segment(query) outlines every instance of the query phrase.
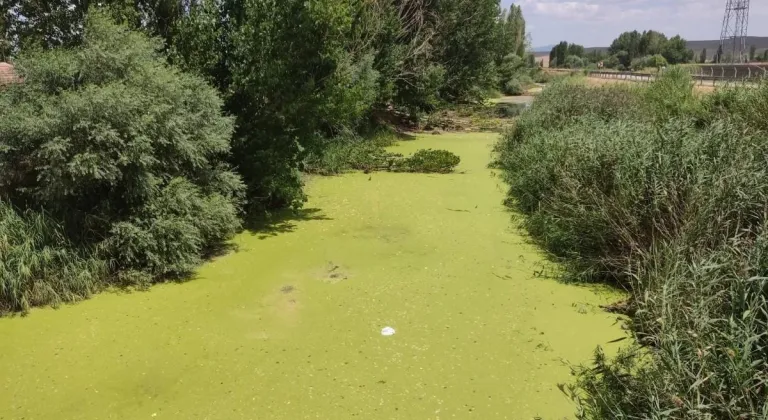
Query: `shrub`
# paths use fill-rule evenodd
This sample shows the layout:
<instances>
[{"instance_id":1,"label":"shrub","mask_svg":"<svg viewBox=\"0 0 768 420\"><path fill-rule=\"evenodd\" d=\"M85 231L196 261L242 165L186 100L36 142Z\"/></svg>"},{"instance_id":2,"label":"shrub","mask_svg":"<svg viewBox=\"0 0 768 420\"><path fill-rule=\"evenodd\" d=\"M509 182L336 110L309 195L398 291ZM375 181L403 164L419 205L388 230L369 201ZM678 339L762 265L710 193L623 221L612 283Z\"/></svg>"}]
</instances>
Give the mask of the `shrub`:
<instances>
[{"instance_id":1,"label":"shrub","mask_svg":"<svg viewBox=\"0 0 768 420\"><path fill-rule=\"evenodd\" d=\"M554 84L544 91L498 146L500 166L511 189L508 203L528 215L525 224L535 239L567 265L569 279L612 281L630 290L631 327L638 343L611 360L598 350L594 366L576 369L577 382L566 390L579 404L581 419L625 418L765 418L768 378L765 374L768 318L766 222L765 204L768 200L768 175L764 162L768 134L757 112L768 99L768 90L722 91L702 100L691 93L690 78L681 70L673 69L647 88L620 91L612 87L589 88L576 84Z\"/></svg>"},{"instance_id":2,"label":"shrub","mask_svg":"<svg viewBox=\"0 0 768 420\"><path fill-rule=\"evenodd\" d=\"M533 81L536 83L548 83L552 81L553 80L553 76L549 73L544 71L538 71L534 73L533 77Z\"/></svg>"},{"instance_id":3,"label":"shrub","mask_svg":"<svg viewBox=\"0 0 768 420\"><path fill-rule=\"evenodd\" d=\"M31 306L72 302L88 297L92 293L100 289L107 274L107 264L87 250L76 248L66 237L61 226L44 213L28 211L20 212L6 202L0 202L0 313L12 311L27 311Z\"/></svg>"},{"instance_id":4,"label":"shrub","mask_svg":"<svg viewBox=\"0 0 768 420\"><path fill-rule=\"evenodd\" d=\"M526 108L526 104L504 103L498 103L495 108L497 116L501 118L510 118L518 116Z\"/></svg>"},{"instance_id":5,"label":"shrub","mask_svg":"<svg viewBox=\"0 0 768 420\"><path fill-rule=\"evenodd\" d=\"M453 171L460 162L460 157L446 150L423 149L418 151L411 156L395 163L393 167L395 171L402 172L442 173L448 173Z\"/></svg>"},{"instance_id":6,"label":"shrub","mask_svg":"<svg viewBox=\"0 0 768 420\"><path fill-rule=\"evenodd\" d=\"M459 157L449 152L442 150L420 150L410 157L404 157L400 154L389 152L384 148L395 143L395 136L390 133L377 133L371 138L362 138L348 133L329 142L329 146L319 155L312 154L305 162L305 170L310 173L325 175L339 174L351 170L438 173L447 173L453 171L460 161Z\"/></svg>"},{"instance_id":7,"label":"shrub","mask_svg":"<svg viewBox=\"0 0 768 420\"><path fill-rule=\"evenodd\" d=\"M247 187L247 213L257 215L271 208L287 206L299 207L305 198L298 169L306 154L322 147L325 140L362 123L379 95L379 88L391 81L379 81L375 51L369 46L376 34L359 33L381 27L377 23L368 28L363 20L370 13L345 0L283 0L277 8L275 0L251 0L209 10L204 6L190 6L197 11L180 22L180 36L176 41L174 58L186 67L209 75L225 97L227 110L236 117L237 127L232 144L232 159ZM433 104L445 70L437 64L433 66L418 66L415 72L403 77L411 91L398 90L398 98L407 99L409 110ZM417 102L412 96L421 96Z\"/></svg>"},{"instance_id":8,"label":"shrub","mask_svg":"<svg viewBox=\"0 0 768 420\"><path fill-rule=\"evenodd\" d=\"M564 65L567 68L574 69L578 69L584 67L585 64L583 59L581 57L573 55L571 55L566 57Z\"/></svg>"},{"instance_id":9,"label":"shrub","mask_svg":"<svg viewBox=\"0 0 768 420\"><path fill-rule=\"evenodd\" d=\"M142 269L154 276L161 276L187 274L200 263L200 259L206 251L232 236L241 227L236 204L218 193L204 194L199 187L182 178L177 178L172 180L164 187L140 210L128 220L115 223L112 228L111 235L102 245L108 255L115 256L117 266L126 269Z\"/></svg>"},{"instance_id":10,"label":"shrub","mask_svg":"<svg viewBox=\"0 0 768 420\"><path fill-rule=\"evenodd\" d=\"M647 67L647 63L650 57L640 57L633 59L631 62L630 67L632 71L638 71L643 69Z\"/></svg>"},{"instance_id":11,"label":"shrub","mask_svg":"<svg viewBox=\"0 0 768 420\"><path fill-rule=\"evenodd\" d=\"M507 81L504 85L503 89L503 93L506 95L515 96L519 96L523 94L525 90L520 80L516 79L512 79Z\"/></svg>"},{"instance_id":12,"label":"shrub","mask_svg":"<svg viewBox=\"0 0 768 420\"><path fill-rule=\"evenodd\" d=\"M34 239L27 248L45 253L54 248L61 262L52 262L34 282L23 276L13 281L22 287L12 295L37 294L43 284L61 276L66 283L68 269L90 263L88 250L98 248L99 259L107 260L111 269L141 271L153 276L188 271L200 258L203 252L227 239L239 225L238 214L243 195L242 181L226 164L234 121L221 115L222 102L215 91L200 78L176 71L157 53L161 43L113 23L100 13L92 12L86 22L82 45L77 48L31 52L18 58L17 65L26 82L0 90L0 106L5 111L0 122L0 170L4 175L0 183L0 197L23 209L47 209L44 231L67 238L54 241ZM82 286L49 285L60 296L85 296L102 277L83 274ZM28 304L73 300L48 293L46 299L26 299ZM62 262L71 257L72 266ZM13 307L24 307L14 300Z\"/></svg>"}]
</instances>

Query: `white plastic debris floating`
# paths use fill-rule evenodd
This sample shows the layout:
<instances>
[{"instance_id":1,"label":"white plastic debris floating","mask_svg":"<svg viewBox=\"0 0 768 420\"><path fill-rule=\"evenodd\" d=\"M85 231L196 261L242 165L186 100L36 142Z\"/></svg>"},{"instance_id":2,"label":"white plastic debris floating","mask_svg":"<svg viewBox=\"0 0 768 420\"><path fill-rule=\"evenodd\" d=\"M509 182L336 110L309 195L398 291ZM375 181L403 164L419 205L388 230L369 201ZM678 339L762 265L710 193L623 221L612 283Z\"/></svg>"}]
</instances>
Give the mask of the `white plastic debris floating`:
<instances>
[{"instance_id":1,"label":"white plastic debris floating","mask_svg":"<svg viewBox=\"0 0 768 420\"><path fill-rule=\"evenodd\" d=\"M391 336L395 334L395 329L391 327L384 327L381 331L381 335L384 336Z\"/></svg>"}]
</instances>

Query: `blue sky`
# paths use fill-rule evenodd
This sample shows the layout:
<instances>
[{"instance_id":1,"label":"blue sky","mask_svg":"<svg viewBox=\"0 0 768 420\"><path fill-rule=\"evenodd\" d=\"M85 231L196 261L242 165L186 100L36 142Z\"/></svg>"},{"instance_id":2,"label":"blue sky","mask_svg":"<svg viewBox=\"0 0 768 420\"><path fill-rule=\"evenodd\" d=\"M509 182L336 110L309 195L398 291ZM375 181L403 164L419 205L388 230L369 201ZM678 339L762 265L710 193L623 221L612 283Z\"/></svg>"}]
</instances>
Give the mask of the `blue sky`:
<instances>
[{"instance_id":1,"label":"blue sky","mask_svg":"<svg viewBox=\"0 0 768 420\"><path fill-rule=\"evenodd\" d=\"M507 6L511 3L521 5L527 24L527 31L531 34L533 47L556 43L563 40L588 46L607 46L620 33L626 30L639 30L654 29L671 36L678 34L689 40L719 39L726 0L587 0L583 1L545 0L502 0L502 5ZM768 36L768 25L760 24L768 19L768 1L751 1L749 36Z\"/></svg>"}]
</instances>

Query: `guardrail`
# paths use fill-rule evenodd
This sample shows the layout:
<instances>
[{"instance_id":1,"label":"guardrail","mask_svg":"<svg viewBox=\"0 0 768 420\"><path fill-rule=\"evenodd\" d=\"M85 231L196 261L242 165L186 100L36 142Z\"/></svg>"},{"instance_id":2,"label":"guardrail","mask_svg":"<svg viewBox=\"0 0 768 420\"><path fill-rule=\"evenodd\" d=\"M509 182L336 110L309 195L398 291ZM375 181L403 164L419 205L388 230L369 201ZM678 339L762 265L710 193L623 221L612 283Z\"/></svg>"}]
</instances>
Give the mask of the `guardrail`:
<instances>
[{"instance_id":1,"label":"guardrail","mask_svg":"<svg viewBox=\"0 0 768 420\"><path fill-rule=\"evenodd\" d=\"M633 81L646 82L650 82L656 79L658 75L655 74L632 72L604 71L589 71L588 74L589 77L594 77L608 79L613 79Z\"/></svg>"},{"instance_id":2,"label":"guardrail","mask_svg":"<svg viewBox=\"0 0 768 420\"><path fill-rule=\"evenodd\" d=\"M756 83L768 79L768 66L762 65L705 65L703 66L691 67L691 75L695 82L700 85L709 84L713 86L726 84ZM652 82L663 73L663 69L658 73L621 72L613 71L588 71L588 76L598 78L623 80L641 82Z\"/></svg>"}]
</instances>

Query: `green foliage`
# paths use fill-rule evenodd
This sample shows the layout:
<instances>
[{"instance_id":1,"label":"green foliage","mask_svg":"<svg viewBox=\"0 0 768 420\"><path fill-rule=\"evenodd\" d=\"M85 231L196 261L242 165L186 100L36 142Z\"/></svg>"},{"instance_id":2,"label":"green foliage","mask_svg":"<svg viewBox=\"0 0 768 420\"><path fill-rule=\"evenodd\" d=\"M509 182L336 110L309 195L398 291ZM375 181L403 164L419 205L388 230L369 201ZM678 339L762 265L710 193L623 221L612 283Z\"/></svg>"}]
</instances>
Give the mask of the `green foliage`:
<instances>
[{"instance_id":1,"label":"green foliage","mask_svg":"<svg viewBox=\"0 0 768 420\"><path fill-rule=\"evenodd\" d=\"M498 68L498 74L499 80L503 81L507 81L516 77L520 72L524 70L526 65L521 57L514 54L510 54L505 56Z\"/></svg>"},{"instance_id":2,"label":"green foliage","mask_svg":"<svg viewBox=\"0 0 768 420\"><path fill-rule=\"evenodd\" d=\"M134 269L139 268L156 277L189 274L201 261L201 257L230 237L240 228L238 209L232 200L218 193L205 194L201 189L183 178L175 178L153 196L143 208L129 219L115 223L110 232L110 236L101 245L107 255L120 256L115 263L121 269Z\"/></svg>"},{"instance_id":3,"label":"green foliage","mask_svg":"<svg viewBox=\"0 0 768 420\"><path fill-rule=\"evenodd\" d=\"M676 35L667 42L663 51L662 54L670 64L678 64L685 63L693 59L693 53L687 49L686 41L678 35Z\"/></svg>"},{"instance_id":4,"label":"green foliage","mask_svg":"<svg viewBox=\"0 0 768 420\"><path fill-rule=\"evenodd\" d=\"M568 56L567 56L564 63L564 67L572 69L578 69L583 68L585 64L583 59L581 57L574 55L570 55Z\"/></svg>"},{"instance_id":5,"label":"green foliage","mask_svg":"<svg viewBox=\"0 0 768 420\"><path fill-rule=\"evenodd\" d=\"M522 95L527 87L533 83L533 81L529 74L536 74L541 72L539 68L535 66L535 60L532 67L530 61L526 63L521 57L513 54L508 54L503 60L498 68L498 72L499 88L503 94L515 96Z\"/></svg>"},{"instance_id":6,"label":"green foliage","mask_svg":"<svg viewBox=\"0 0 768 420\"><path fill-rule=\"evenodd\" d=\"M370 55L354 56L346 51L346 40L352 28L352 10L347 1L330 0L308 3L300 0L282 1L278 7L274 0L252 0L244 3L243 19L231 35L233 41L230 91L227 106L237 117L237 131L233 144L234 160L248 187L251 209L299 204L303 197L300 192L301 183L296 173L302 150L318 147L321 132L332 134L343 128L357 124L376 98L376 74Z\"/></svg>"},{"instance_id":7,"label":"green foliage","mask_svg":"<svg viewBox=\"0 0 768 420\"><path fill-rule=\"evenodd\" d=\"M567 58L572 56L576 58L571 59L570 64L579 64L575 60L584 56L584 47L576 44L570 44L565 41L562 41L551 50L550 55L550 67L567 67L569 63ZM583 66L583 62L579 63Z\"/></svg>"},{"instance_id":8,"label":"green foliage","mask_svg":"<svg viewBox=\"0 0 768 420\"><path fill-rule=\"evenodd\" d=\"M447 0L438 3L438 15L440 19L434 46L437 59L445 69L445 79L440 94L449 101L468 102L475 102L484 98L486 92L494 87L496 80L494 61L497 53L496 49L498 8L498 0Z\"/></svg>"},{"instance_id":9,"label":"green foliage","mask_svg":"<svg viewBox=\"0 0 768 420\"><path fill-rule=\"evenodd\" d=\"M496 57L497 64L501 63L508 55L512 54L521 57L525 56L526 46L526 41L525 20L520 6L512 4L508 10L502 9L496 28L497 33L496 48L497 46Z\"/></svg>"},{"instance_id":10,"label":"green foliage","mask_svg":"<svg viewBox=\"0 0 768 420\"><path fill-rule=\"evenodd\" d=\"M93 253L86 249L78 249L67 239L61 226L45 214L28 210L23 212L18 211L6 202L0 202L0 313L12 311L26 311L32 306L73 302L87 297L101 287L107 274L107 264L102 260L94 257Z\"/></svg>"},{"instance_id":11,"label":"green foliage","mask_svg":"<svg viewBox=\"0 0 768 420\"><path fill-rule=\"evenodd\" d=\"M553 76L549 73L544 71L535 71L532 78L533 82L538 83L549 83L553 80Z\"/></svg>"},{"instance_id":12,"label":"green foliage","mask_svg":"<svg viewBox=\"0 0 768 420\"><path fill-rule=\"evenodd\" d=\"M226 109L237 118L237 129L233 143L233 161L248 186L249 212L259 212L267 208L286 205L299 206L304 198L297 169L308 153L320 154L328 139L363 125L371 110L391 107L413 115L435 109L444 101L478 101L496 86L495 63L498 9L493 1L476 2L453 0L432 4L383 0L372 2L352 2L341 0L301 1L250 0L242 2L207 0L192 8L188 17L179 23L173 46L174 58L183 68L203 74L217 86L226 99ZM511 19L506 29L518 31L521 15Z\"/></svg>"},{"instance_id":13,"label":"green foliage","mask_svg":"<svg viewBox=\"0 0 768 420\"><path fill-rule=\"evenodd\" d=\"M418 151L411 156L395 162L393 166L393 170L399 172L445 173L452 172L456 166L460 163L460 158L451 152L444 150L423 149Z\"/></svg>"},{"instance_id":14,"label":"green foliage","mask_svg":"<svg viewBox=\"0 0 768 420\"><path fill-rule=\"evenodd\" d=\"M140 29L153 36L160 36L167 44L174 35L174 25L180 19L191 2L176 0L108 0L96 2L73 0L5 0L3 10L14 11L5 15L6 38L11 50L16 52L24 48L38 47L46 49L79 45L83 39L83 29L89 5L100 7L109 12L110 16L120 22L128 25L134 29Z\"/></svg>"},{"instance_id":15,"label":"green foliage","mask_svg":"<svg viewBox=\"0 0 768 420\"><path fill-rule=\"evenodd\" d=\"M657 54L650 57L649 58L646 63L649 67L653 67L659 69L663 67L666 67L668 64L667 60L661 55Z\"/></svg>"},{"instance_id":16,"label":"green foliage","mask_svg":"<svg viewBox=\"0 0 768 420\"><path fill-rule=\"evenodd\" d=\"M632 61L630 67L632 71L637 71L641 70L646 67L646 63L647 63L649 57L640 57L633 60Z\"/></svg>"},{"instance_id":17,"label":"green foliage","mask_svg":"<svg viewBox=\"0 0 768 420\"><path fill-rule=\"evenodd\" d=\"M306 172L327 175L331 175L343 173L351 170L376 171L409 172L436 173L450 173L459 164L460 158L454 154L443 150L420 150L410 157L405 157L396 153L389 152L384 148L394 143L395 139L395 134L380 133L369 139L348 134L331 140L321 155L310 155L305 163Z\"/></svg>"},{"instance_id":18,"label":"green foliage","mask_svg":"<svg viewBox=\"0 0 768 420\"><path fill-rule=\"evenodd\" d=\"M16 64L25 82L0 91L0 106L6 111L0 121L0 170L4 175L0 195L22 209L46 209L46 215L62 226L39 229L61 231L64 239L51 245L60 248L74 247L73 256L97 247L99 258L109 261L110 269L137 270L156 275L187 272L206 249L217 246L239 227L238 215L243 188L240 178L225 165L234 122L221 114L222 101L202 79L184 74L168 66L157 52L159 43L111 22L102 13L91 13L86 23L82 45L71 49L37 50L21 56ZM45 239L30 245L31 250L48 246ZM53 288L67 294L62 285ZM34 302L57 301L53 297Z\"/></svg>"},{"instance_id":19,"label":"green foliage","mask_svg":"<svg viewBox=\"0 0 768 420\"><path fill-rule=\"evenodd\" d=\"M514 96L519 96L523 94L525 90L521 82L517 79L509 79L504 85L502 91L505 95Z\"/></svg>"},{"instance_id":20,"label":"green foliage","mask_svg":"<svg viewBox=\"0 0 768 420\"><path fill-rule=\"evenodd\" d=\"M501 118L511 118L516 117L522 113L526 106L525 104L505 103L500 103L495 106L497 116Z\"/></svg>"},{"instance_id":21,"label":"green foliage","mask_svg":"<svg viewBox=\"0 0 768 420\"><path fill-rule=\"evenodd\" d=\"M656 53L656 55L637 58L632 61L631 66L632 71L638 71L644 69L648 67L659 69L668 65L667 60L661 55Z\"/></svg>"},{"instance_id":22,"label":"green foliage","mask_svg":"<svg viewBox=\"0 0 768 420\"><path fill-rule=\"evenodd\" d=\"M618 89L614 87L591 88L571 83L556 83L547 88L498 145L499 164L510 187L509 203L527 215L525 225L542 245L566 264L570 279L616 282L630 290L631 327L639 344L610 359L598 350L594 366L577 369L577 382L565 390L580 405L579 419L623 418L762 418L766 416L766 335L768 304L766 297L766 262L765 203L768 196L768 176L763 163L768 131L763 117L768 105L768 91L765 87L718 91L710 97L693 96L690 77L683 69L673 68L648 87Z\"/></svg>"},{"instance_id":23,"label":"green foliage","mask_svg":"<svg viewBox=\"0 0 768 420\"><path fill-rule=\"evenodd\" d=\"M320 173L383 165L389 170L445 171L455 165L448 155L429 151L410 158L387 154L380 145L343 145L334 140L346 133L362 132L384 113L413 119L448 102L479 102L500 86L497 71L505 56L518 57L502 70L525 85L530 69L525 66L525 24L520 7L514 7L501 19L497 0L448 0L437 2L317 0L197 0L190 2L174 0L113 0L91 3L71 0L41 1L9 0L10 12L0 17L0 56L11 55L25 82L0 90L0 174L0 198L25 220L38 220L27 211L44 209L45 231L60 232L63 241L40 240L28 246L30 254L58 248L75 264L93 259L109 268L104 275L94 275L85 287L54 286L44 299L35 295L37 277L45 284L54 274L32 274L2 282L19 286L1 298L0 306L16 309L39 303L65 301L84 296L103 283L145 284L155 279L187 273L240 227L241 208L254 216L276 207L300 206L304 199L300 170L319 160Z\"/></svg>"},{"instance_id":24,"label":"green foliage","mask_svg":"<svg viewBox=\"0 0 768 420\"><path fill-rule=\"evenodd\" d=\"M621 63L619 59L616 55L612 55L605 59L604 61L604 67L607 68L611 69L618 68L618 67Z\"/></svg>"},{"instance_id":25,"label":"green foliage","mask_svg":"<svg viewBox=\"0 0 768 420\"><path fill-rule=\"evenodd\" d=\"M694 57L693 51L688 49L686 41L678 35L669 39L663 34L652 30L641 33L635 31L622 33L614 40L609 48L609 54L617 59L621 65L627 68L637 69L643 62L641 57L661 55L670 64L679 64L693 61Z\"/></svg>"},{"instance_id":26,"label":"green foliage","mask_svg":"<svg viewBox=\"0 0 768 420\"><path fill-rule=\"evenodd\" d=\"M705 47L701 52L699 58L699 63L703 63L702 64L707 62L707 50Z\"/></svg>"},{"instance_id":27,"label":"green foliage","mask_svg":"<svg viewBox=\"0 0 768 420\"><path fill-rule=\"evenodd\" d=\"M397 155L385 151L385 147L393 145L397 136L393 133L379 132L368 138L359 136L352 133L345 133L327 141L323 148L307 156L304 163L304 171L311 174L330 175L342 174L351 170L362 170L367 171L389 167L388 160Z\"/></svg>"}]
</instances>

